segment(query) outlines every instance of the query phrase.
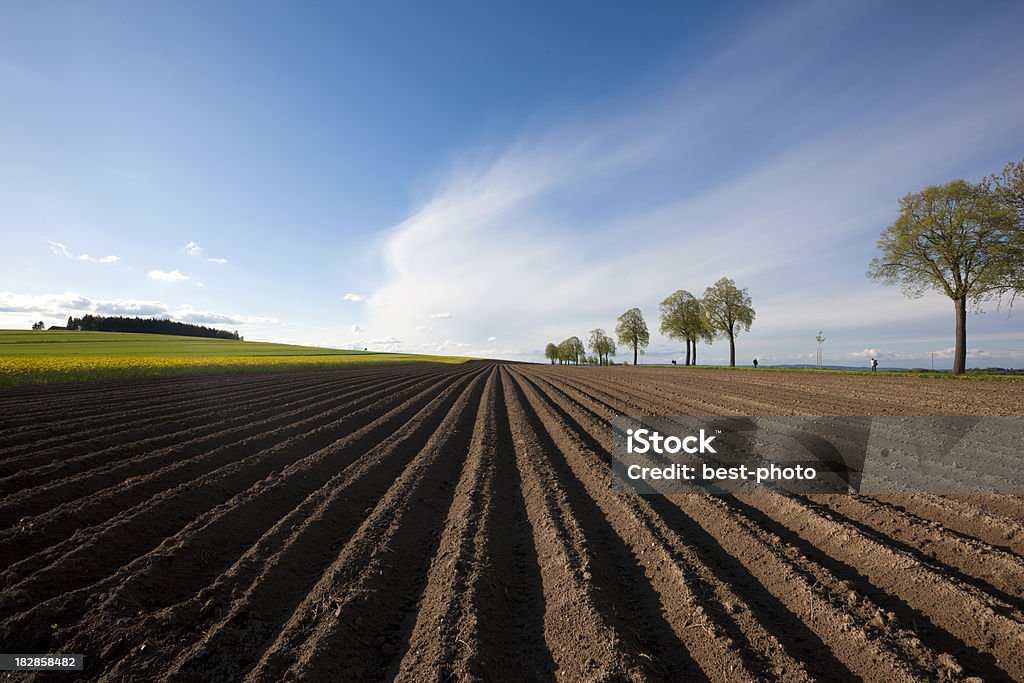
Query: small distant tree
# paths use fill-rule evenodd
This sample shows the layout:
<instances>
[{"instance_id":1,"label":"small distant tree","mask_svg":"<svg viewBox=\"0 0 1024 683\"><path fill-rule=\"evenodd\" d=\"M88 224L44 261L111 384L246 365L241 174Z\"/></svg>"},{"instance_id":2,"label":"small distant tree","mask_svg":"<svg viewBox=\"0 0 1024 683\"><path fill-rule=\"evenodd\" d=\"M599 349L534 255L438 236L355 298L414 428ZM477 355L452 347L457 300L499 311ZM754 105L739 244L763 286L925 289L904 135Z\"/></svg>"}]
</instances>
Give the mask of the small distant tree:
<instances>
[{"instance_id":1,"label":"small distant tree","mask_svg":"<svg viewBox=\"0 0 1024 683\"><path fill-rule=\"evenodd\" d=\"M634 353L634 361L633 365L637 365L640 348L646 348L649 343L649 332L640 308L633 308L628 310L619 317L617 322L616 333L620 344L633 347Z\"/></svg>"},{"instance_id":2,"label":"small distant tree","mask_svg":"<svg viewBox=\"0 0 1024 683\"><path fill-rule=\"evenodd\" d=\"M614 355L616 351L616 346L614 340L601 328L596 328L590 332L588 340L590 350L594 352L597 357L599 365L608 364L608 355Z\"/></svg>"},{"instance_id":3,"label":"small distant tree","mask_svg":"<svg viewBox=\"0 0 1024 683\"><path fill-rule=\"evenodd\" d=\"M953 365L953 374L964 374L966 366L966 325L968 304L978 308L982 302L1008 292L1020 291L1021 279L1021 249L1024 245L1019 217L1012 204L1012 189L1006 191L997 180L976 185L963 180L955 180L943 185L934 185L901 198L898 218L883 231L878 241L879 255L872 260L867 274L871 278L889 285L901 285L906 296L917 299L927 290L940 291L955 303L955 347ZM1005 185L1012 188L1020 167L1008 168Z\"/></svg>"},{"instance_id":4,"label":"small distant tree","mask_svg":"<svg viewBox=\"0 0 1024 683\"><path fill-rule=\"evenodd\" d=\"M716 334L729 340L730 348L730 367L735 367L735 336L741 331L749 331L755 317L751 299L746 288L741 289L737 288L734 281L726 276L705 290L702 303L709 323Z\"/></svg>"},{"instance_id":5,"label":"small distant tree","mask_svg":"<svg viewBox=\"0 0 1024 683\"><path fill-rule=\"evenodd\" d=\"M32 330L42 330L45 328L45 324L43 321L39 321L32 324Z\"/></svg>"},{"instance_id":6,"label":"small distant tree","mask_svg":"<svg viewBox=\"0 0 1024 683\"><path fill-rule=\"evenodd\" d=\"M546 359L549 359L551 364L555 364L555 362L559 360L558 347L553 343L549 343L546 345L544 354Z\"/></svg>"},{"instance_id":7,"label":"small distant tree","mask_svg":"<svg viewBox=\"0 0 1024 683\"><path fill-rule=\"evenodd\" d=\"M75 320L72 316L69 316L68 320L66 325L68 330L74 330L78 329Z\"/></svg>"}]
</instances>

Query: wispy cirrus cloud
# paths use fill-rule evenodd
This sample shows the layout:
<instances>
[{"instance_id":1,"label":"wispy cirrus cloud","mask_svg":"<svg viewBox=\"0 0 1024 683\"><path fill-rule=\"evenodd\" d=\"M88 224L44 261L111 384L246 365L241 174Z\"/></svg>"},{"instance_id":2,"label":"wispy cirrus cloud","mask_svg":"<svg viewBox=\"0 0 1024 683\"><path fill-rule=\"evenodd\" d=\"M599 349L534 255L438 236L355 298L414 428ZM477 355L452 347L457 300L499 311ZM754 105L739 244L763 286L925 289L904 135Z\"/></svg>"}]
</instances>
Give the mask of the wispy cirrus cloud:
<instances>
[{"instance_id":1,"label":"wispy cirrus cloud","mask_svg":"<svg viewBox=\"0 0 1024 683\"><path fill-rule=\"evenodd\" d=\"M342 298L347 301L354 302L360 302L365 301L365 297L361 296L361 295L349 292L345 294Z\"/></svg>"},{"instance_id":2,"label":"wispy cirrus cloud","mask_svg":"<svg viewBox=\"0 0 1024 683\"><path fill-rule=\"evenodd\" d=\"M806 6L740 38L736 44L664 87L611 99L557 121L533 125L516 140L485 152L469 150L428 198L391 229L381 251L387 279L369 297L369 330L409 329L424 317L449 319L444 332L458 338L481 339L486 329L515 329L507 344L539 359L545 342L599 327L610 329L624 310L639 305L652 332L651 361L675 352L678 345L658 335L657 304L678 288L697 294L726 274L751 291L759 315L751 332L741 338L747 349L792 348L794 332L828 323L845 328L847 343L863 349L881 320L904 326L905 333L951 325L951 307L937 299L906 302L899 292L870 283L863 275L880 231L891 219L904 192L969 172L992 171L1007 160L1007 141L1018 140L1024 108L1024 53L993 52L985 63L963 68L954 77L939 67L952 56L989 48L983 31L966 34L902 66L919 70L923 80L912 97L893 79L860 79L839 88L826 72L809 81L815 62L856 58L833 54L834 42L866 8L847 6L835 17L821 6ZM839 62L835 66L857 72L858 64ZM449 312L429 314L442 301Z\"/></svg>"}]
</instances>

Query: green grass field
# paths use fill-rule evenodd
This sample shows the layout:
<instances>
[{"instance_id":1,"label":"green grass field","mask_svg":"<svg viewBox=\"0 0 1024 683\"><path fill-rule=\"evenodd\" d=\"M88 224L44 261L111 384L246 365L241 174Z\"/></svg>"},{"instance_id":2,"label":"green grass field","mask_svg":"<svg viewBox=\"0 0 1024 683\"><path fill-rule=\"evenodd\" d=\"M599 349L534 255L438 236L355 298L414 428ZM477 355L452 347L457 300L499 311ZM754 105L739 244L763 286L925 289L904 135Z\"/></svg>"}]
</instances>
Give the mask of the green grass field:
<instances>
[{"instance_id":1,"label":"green grass field","mask_svg":"<svg viewBox=\"0 0 1024 683\"><path fill-rule=\"evenodd\" d=\"M9 386L71 381L206 374L326 368L355 363L428 362L459 363L469 359L460 357L357 351L281 344L149 334L65 331L0 330L0 386Z\"/></svg>"},{"instance_id":2,"label":"green grass field","mask_svg":"<svg viewBox=\"0 0 1024 683\"><path fill-rule=\"evenodd\" d=\"M763 366L756 368L749 366L740 366L736 367L702 365L690 367L698 369L707 369L738 372L760 372L845 375L850 376L875 376L929 378L962 380L966 379L1024 381L1024 370L1008 370L999 368L983 369L969 369L965 375L956 376L950 371L936 371L925 369L881 369L876 371L856 369L799 367ZM651 364L643 367L674 367L683 370L691 369L684 365L673 366L669 364Z\"/></svg>"}]
</instances>

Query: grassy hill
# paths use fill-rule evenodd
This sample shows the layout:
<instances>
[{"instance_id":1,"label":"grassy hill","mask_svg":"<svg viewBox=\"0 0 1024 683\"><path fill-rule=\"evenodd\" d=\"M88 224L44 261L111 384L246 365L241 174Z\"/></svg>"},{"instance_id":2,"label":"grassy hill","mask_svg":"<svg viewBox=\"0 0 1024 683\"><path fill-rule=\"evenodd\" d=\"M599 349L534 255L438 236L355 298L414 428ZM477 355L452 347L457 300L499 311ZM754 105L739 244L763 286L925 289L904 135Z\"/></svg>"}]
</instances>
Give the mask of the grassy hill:
<instances>
[{"instance_id":1,"label":"grassy hill","mask_svg":"<svg viewBox=\"0 0 1024 683\"><path fill-rule=\"evenodd\" d=\"M269 343L165 335L105 332L0 330L0 386L100 379L107 379L334 367L342 364L405 362L419 361L457 363L468 359L459 357L358 351Z\"/></svg>"}]
</instances>

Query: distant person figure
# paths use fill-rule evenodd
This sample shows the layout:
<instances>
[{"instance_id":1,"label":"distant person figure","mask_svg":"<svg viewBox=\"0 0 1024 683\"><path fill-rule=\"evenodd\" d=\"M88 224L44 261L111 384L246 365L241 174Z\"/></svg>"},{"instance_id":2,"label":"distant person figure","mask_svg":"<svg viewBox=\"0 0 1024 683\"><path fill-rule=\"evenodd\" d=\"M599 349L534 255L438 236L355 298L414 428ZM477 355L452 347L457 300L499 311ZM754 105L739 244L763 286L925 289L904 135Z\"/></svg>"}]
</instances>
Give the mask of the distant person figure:
<instances>
[{"instance_id":1,"label":"distant person figure","mask_svg":"<svg viewBox=\"0 0 1024 683\"><path fill-rule=\"evenodd\" d=\"M758 367L758 361L755 357L753 360L753 365L755 369Z\"/></svg>"},{"instance_id":2,"label":"distant person figure","mask_svg":"<svg viewBox=\"0 0 1024 683\"><path fill-rule=\"evenodd\" d=\"M871 360L871 370L874 372L877 368L878 362L876 358L872 357Z\"/></svg>"},{"instance_id":3,"label":"distant person figure","mask_svg":"<svg viewBox=\"0 0 1024 683\"><path fill-rule=\"evenodd\" d=\"M672 360L671 363L674 366L678 365L676 360Z\"/></svg>"}]
</instances>

